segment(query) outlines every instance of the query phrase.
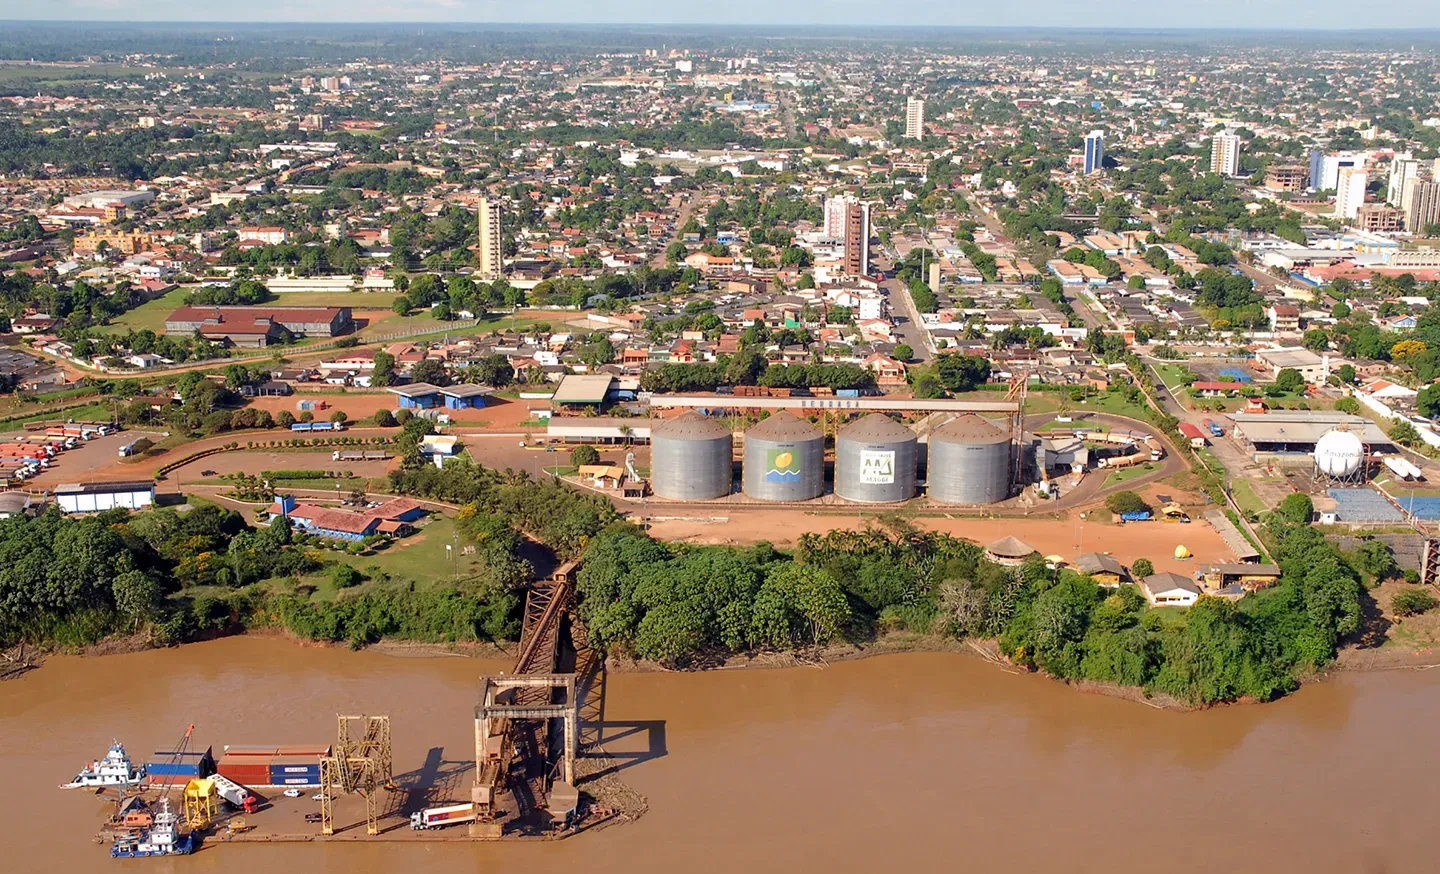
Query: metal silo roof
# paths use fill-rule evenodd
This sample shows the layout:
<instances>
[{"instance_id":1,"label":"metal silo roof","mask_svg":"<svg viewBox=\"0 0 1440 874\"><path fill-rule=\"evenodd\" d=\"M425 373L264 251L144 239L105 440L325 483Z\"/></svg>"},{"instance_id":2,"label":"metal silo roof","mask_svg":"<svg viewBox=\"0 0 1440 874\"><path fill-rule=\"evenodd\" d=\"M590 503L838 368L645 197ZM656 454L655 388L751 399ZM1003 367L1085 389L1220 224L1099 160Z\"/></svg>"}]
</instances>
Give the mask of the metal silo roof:
<instances>
[{"instance_id":1,"label":"metal silo roof","mask_svg":"<svg viewBox=\"0 0 1440 874\"><path fill-rule=\"evenodd\" d=\"M686 412L672 419L654 419L651 429L651 439L658 438L676 440L707 440L720 439L730 436L730 429L717 420L706 417L694 412Z\"/></svg>"},{"instance_id":2,"label":"metal silo roof","mask_svg":"<svg viewBox=\"0 0 1440 874\"><path fill-rule=\"evenodd\" d=\"M877 443L891 443L917 439L916 435L911 429L880 413L872 413L842 428L838 435L840 440Z\"/></svg>"},{"instance_id":3,"label":"metal silo roof","mask_svg":"<svg viewBox=\"0 0 1440 874\"><path fill-rule=\"evenodd\" d=\"M948 442L974 444L990 444L1007 442L1011 439L1007 432L989 421L975 414L964 414L952 420L934 431L931 436L931 442Z\"/></svg>"},{"instance_id":4,"label":"metal silo roof","mask_svg":"<svg viewBox=\"0 0 1440 874\"><path fill-rule=\"evenodd\" d=\"M746 431L746 436L773 442L798 441L807 441L821 438L822 434L816 427L786 411L781 411L756 424Z\"/></svg>"}]
</instances>

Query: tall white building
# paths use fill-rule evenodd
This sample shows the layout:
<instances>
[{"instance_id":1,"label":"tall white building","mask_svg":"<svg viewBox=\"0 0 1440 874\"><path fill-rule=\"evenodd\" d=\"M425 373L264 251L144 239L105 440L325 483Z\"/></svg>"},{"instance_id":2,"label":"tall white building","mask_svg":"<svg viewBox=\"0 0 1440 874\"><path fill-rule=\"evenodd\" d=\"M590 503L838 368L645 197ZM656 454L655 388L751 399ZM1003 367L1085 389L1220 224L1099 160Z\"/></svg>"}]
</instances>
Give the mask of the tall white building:
<instances>
[{"instance_id":1,"label":"tall white building","mask_svg":"<svg viewBox=\"0 0 1440 874\"><path fill-rule=\"evenodd\" d=\"M1336 204L1334 214L1337 218L1352 219L1356 217L1360 208L1364 203L1368 178L1366 172L1359 168L1344 168L1339 171L1336 192Z\"/></svg>"},{"instance_id":2,"label":"tall white building","mask_svg":"<svg viewBox=\"0 0 1440 874\"><path fill-rule=\"evenodd\" d=\"M502 214L501 204L488 198L480 198L478 210L478 235L479 279L486 281L493 281L502 277L503 257Z\"/></svg>"},{"instance_id":3,"label":"tall white building","mask_svg":"<svg viewBox=\"0 0 1440 874\"><path fill-rule=\"evenodd\" d=\"M824 203L824 219L823 232L827 238L838 240L844 240L846 217L846 207L851 198L843 196L837 196L826 199Z\"/></svg>"},{"instance_id":4,"label":"tall white building","mask_svg":"<svg viewBox=\"0 0 1440 874\"><path fill-rule=\"evenodd\" d=\"M1093 130L1085 137L1084 146L1083 173L1089 175L1100 171L1104 164L1104 136L1102 130Z\"/></svg>"},{"instance_id":5,"label":"tall white building","mask_svg":"<svg viewBox=\"0 0 1440 874\"><path fill-rule=\"evenodd\" d=\"M1387 190L1386 202L1392 206L1400 207L1404 205L1404 189L1408 180L1420 177L1421 163L1407 156L1396 155L1391 164Z\"/></svg>"},{"instance_id":6,"label":"tall white building","mask_svg":"<svg viewBox=\"0 0 1440 874\"><path fill-rule=\"evenodd\" d=\"M1239 136L1227 132L1223 132L1215 135L1212 142L1212 153L1210 165L1210 172L1229 177L1237 176L1239 172L1239 159L1241 147L1241 140Z\"/></svg>"},{"instance_id":7,"label":"tall white building","mask_svg":"<svg viewBox=\"0 0 1440 874\"><path fill-rule=\"evenodd\" d=\"M922 139L924 132L925 100L914 97L907 98L905 121L905 136L909 139Z\"/></svg>"}]
</instances>

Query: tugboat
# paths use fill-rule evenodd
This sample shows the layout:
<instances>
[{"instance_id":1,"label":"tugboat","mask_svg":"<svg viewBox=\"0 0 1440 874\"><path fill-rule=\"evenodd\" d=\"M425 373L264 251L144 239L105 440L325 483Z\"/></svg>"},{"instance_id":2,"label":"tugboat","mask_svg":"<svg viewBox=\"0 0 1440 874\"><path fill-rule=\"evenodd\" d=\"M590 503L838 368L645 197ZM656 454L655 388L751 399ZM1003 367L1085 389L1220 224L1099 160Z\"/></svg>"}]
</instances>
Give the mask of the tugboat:
<instances>
[{"instance_id":1,"label":"tugboat","mask_svg":"<svg viewBox=\"0 0 1440 874\"><path fill-rule=\"evenodd\" d=\"M183 855L195 852L197 841L194 832L179 833L178 816L170 810L168 799L162 796L151 827L137 834L118 837L110 850L113 858Z\"/></svg>"},{"instance_id":2,"label":"tugboat","mask_svg":"<svg viewBox=\"0 0 1440 874\"><path fill-rule=\"evenodd\" d=\"M61 789L137 785L145 778L145 770L143 766L133 766L122 744L116 741L111 746L105 757L86 766L82 770L71 782L61 785Z\"/></svg>"}]
</instances>

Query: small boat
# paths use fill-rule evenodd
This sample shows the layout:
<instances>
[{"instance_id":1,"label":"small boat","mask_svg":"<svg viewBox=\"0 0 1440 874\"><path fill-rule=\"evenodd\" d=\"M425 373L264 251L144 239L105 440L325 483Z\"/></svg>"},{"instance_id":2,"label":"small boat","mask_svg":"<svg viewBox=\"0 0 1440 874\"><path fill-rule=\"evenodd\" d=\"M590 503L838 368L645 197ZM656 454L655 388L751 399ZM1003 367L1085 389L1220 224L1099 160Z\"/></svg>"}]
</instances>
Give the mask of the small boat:
<instances>
[{"instance_id":1,"label":"small boat","mask_svg":"<svg viewBox=\"0 0 1440 874\"><path fill-rule=\"evenodd\" d=\"M143 766L134 766L122 745L117 740L111 746L105 757L84 767L70 783L60 785L64 789L94 787L127 786L138 785L145 777L145 770Z\"/></svg>"},{"instance_id":2,"label":"small boat","mask_svg":"<svg viewBox=\"0 0 1440 874\"><path fill-rule=\"evenodd\" d=\"M300 797L302 793L299 789L291 788L284 790L282 794L286 797L292 798L296 798Z\"/></svg>"},{"instance_id":3,"label":"small boat","mask_svg":"<svg viewBox=\"0 0 1440 874\"><path fill-rule=\"evenodd\" d=\"M197 841L194 832L179 833L178 816L170 810L168 799L162 796L151 827L138 833L117 838L111 849L112 858L123 858L190 854L196 849Z\"/></svg>"}]
</instances>

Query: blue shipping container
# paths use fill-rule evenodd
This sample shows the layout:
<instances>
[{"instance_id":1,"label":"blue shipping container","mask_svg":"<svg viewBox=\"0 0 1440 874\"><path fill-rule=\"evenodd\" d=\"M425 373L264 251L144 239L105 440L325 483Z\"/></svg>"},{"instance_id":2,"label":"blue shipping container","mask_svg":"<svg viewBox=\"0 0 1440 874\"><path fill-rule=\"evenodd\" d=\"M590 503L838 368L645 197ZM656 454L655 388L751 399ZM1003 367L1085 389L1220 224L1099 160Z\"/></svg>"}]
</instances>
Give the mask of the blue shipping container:
<instances>
[{"instance_id":1,"label":"blue shipping container","mask_svg":"<svg viewBox=\"0 0 1440 874\"><path fill-rule=\"evenodd\" d=\"M272 776L289 775L319 775L319 764L315 765L296 765L270 766L269 772Z\"/></svg>"},{"instance_id":2,"label":"blue shipping container","mask_svg":"<svg viewBox=\"0 0 1440 874\"><path fill-rule=\"evenodd\" d=\"M319 786L319 781L318 777L300 777L273 778L273 785L282 786Z\"/></svg>"}]
</instances>

